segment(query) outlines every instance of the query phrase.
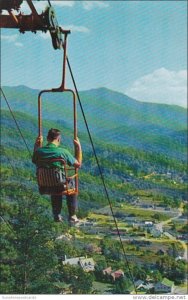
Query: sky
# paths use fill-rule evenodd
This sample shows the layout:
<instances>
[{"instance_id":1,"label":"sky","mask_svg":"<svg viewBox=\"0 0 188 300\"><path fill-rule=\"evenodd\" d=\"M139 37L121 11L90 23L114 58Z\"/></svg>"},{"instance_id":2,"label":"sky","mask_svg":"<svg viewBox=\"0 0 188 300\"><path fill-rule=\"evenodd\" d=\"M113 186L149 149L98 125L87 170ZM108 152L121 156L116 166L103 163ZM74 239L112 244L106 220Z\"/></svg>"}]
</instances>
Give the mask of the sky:
<instances>
[{"instance_id":1,"label":"sky","mask_svg":"<svg viewBox=\"0 0 188 300\"><path fill-rule=\"evenodd\" d=\"M55 10L58 22L62 28L71 30L68 40L68 55L78 89L80 91L103 87L120 92L140 101L173 104L186 107L187 103L187 1L141 1L50 1ZM50 35L41 32L20 34L17 29L1 29L1 85L11 86L24 85L37 89L51 88L60 86L62 74L62 50L53 50ZM49 1L34 1L38 13L42 12ZM25 14L31 13L25 0L20 10ZM66 87L73 87L68 73Z\"/></svg>"}]
</instances>

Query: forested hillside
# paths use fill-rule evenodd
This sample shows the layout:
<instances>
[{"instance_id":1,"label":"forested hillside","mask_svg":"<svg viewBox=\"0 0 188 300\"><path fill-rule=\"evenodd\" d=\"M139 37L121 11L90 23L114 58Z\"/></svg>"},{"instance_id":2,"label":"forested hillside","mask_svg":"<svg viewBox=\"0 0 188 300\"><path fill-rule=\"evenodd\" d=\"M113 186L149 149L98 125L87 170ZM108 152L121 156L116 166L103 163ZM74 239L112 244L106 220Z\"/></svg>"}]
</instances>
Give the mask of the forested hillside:
<instances>
[{"instance_id":1,"label":"forested hillside","mask_svg":"<svg viewBox=\"0 0 188 300\"><path fill-rule=\"evenodd\" d=\"M137 150L132 147L122 146L107 144L94 136L96 150L106 182L109 187L109 191L113 201L118 201L123 198L130 197L130 190L135 191L141 189L155 190L155 193L161 195L172 198L175 197L177 201L185 198L184 189L176 188L176 186L170 186L170 181L177 180L183 184L186 180L186 166L183 146L179 145L180 149L181 161L163 154L150 151ZM10 165L19 170L19 172L24 174L28 173L28 176L34 180L35 174L35 167L31 162L31 158L34 142L37 135L37 122L36 118L22 113L15 113L16 119L21 129L29 149L30 154L16 127L13 119L8 111L2 111L1 119L2 129L2 162L7 168ZM87 133L80 133L80 138L82 142L84 157L84 161L83 166L80 172L80 193L87 193L86 199L89 195L98 194L95 201L89 204L89 208L97 202L101 203L105 201L102 184L99 174L99 170L92 152ZM73 151L73 144L71 136L71 130L63 124L64 143L68 147L70 151ZM160 184L152 180L145 180L146 176L151 173L158 174L158 176L166 176L169 182L168 184ZM44 127L46 132L48 128L54 127L61 128L62 124L60 121L56 122L44 120ZM16 160L15 157L15 150L16 152Z\"/></svg>"},{"instance_id":2,"label":"forested hillside","mask_svg":"<svg viewBox=\"0 0 188 300\"><path fill-rule=\"evenodd\" d=\"M79 234L83 237L78 240L75 228L69 229L67 223L60 226L53 223L49 198L48 196L39 196L36 183L35 168L31 161L33 145L38 132L37 127L37 91L24 87L10 88L6 87L4 91L13 110L14 116L20 128L25 141L24 142L8 109L3 99L1 117L1 157L2 187L1 191L2 205L2 244L3 248L2 257L2 293L59 293L68 287L75 293L91 293L93 279L99 279L101 268L110 264L123 268L123 262L122 255L118 241L111 240L111 233L115 225L102 225L108 236L106 241L95 240L96 246L101 248L102 254L94 256L98 267L94 275L85 273L79 269L63 268L58 260L65 255L74 256L82 256L90 252L86 251L86 244L92 240L81 228ZM125 96L105 89L100 89L81 93L81 97L101 168L112 204L117 218L123 214L119 208L123 205L132 205L139 201L140 205L144 202L161 207L167 210L179 208L186 199L187 164L186 116L185 110L180 107L140 103ZM109 205L85 126L79 109L78 133L83 149L83 165L79 174L79 205L78 216L82 218L89 217L91 213L110 214L108 209ZM63 143L73 153L73 143L71 106L57 102L55 98L45 99L43 117L44 139L49 128L60 128L63 132ZM155 222L166 216L159 213L151 214L144 217ZM56 240L59 235L68 232L72 237L71 242L67 240ZM131 285L129 273L125 271L127 278L124 288L127 293L127 286ZM115 257L111 243L121 252L119 258ZM131 266L134 276L138 278L135 261ZM75 275L79 277L78 283L73 279ZM173 272L169 272L169 278L173 279ZM112 248L111 252L107 251L107 245ZM63 213L66 220L66 206ZM72 278L68 277L69 272L73 274ZM113 292L118 291L116 285Z\"/></svg>"},{"instance_id":3,"label":"forested hillside","mask_svg":"<svg viewBox=\"0 0 188 300\"><path fill-rule=\"evenodd\" d=\"M139 150L149 151L162 153L178 159L185 159L186 155L186 126L187 118L186 109L176 106L140 102L132 99L122 94L103 88L80 92L80 96L84 110L92 135L99 138L99 142L103 141L106 143L129 147L133 147ZM43 117L46 120L53 120L60 122L62 127L73 128L73 123L72 100L69 93L47 93L42 97ZM33 116L37 116L37 98L39 91L30 89L24 86L16 87L4 87L4 91L10 103L13 110L25 113ZM78 103L78 125L79 133L86 134L86 128ZM2 100L2 108L7 109L6 103Z\"/></svg>"}]
</instances>

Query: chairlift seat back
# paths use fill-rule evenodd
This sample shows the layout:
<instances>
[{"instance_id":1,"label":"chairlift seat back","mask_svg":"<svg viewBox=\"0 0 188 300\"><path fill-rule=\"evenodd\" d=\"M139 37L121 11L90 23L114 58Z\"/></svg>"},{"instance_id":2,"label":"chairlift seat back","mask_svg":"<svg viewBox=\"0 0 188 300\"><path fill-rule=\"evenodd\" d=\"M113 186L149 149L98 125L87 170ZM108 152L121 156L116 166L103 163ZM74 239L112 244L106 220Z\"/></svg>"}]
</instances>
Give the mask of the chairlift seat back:
<instances>
[{"instance_id":1,"label":"chairlift seat back","mask_svg":"<svg viewBox=\"0 0 188 300\"><path fill-rule=\"evenodd\" d=\"M61 195L66 195L77 194L78 190L77 189L77 173L72 176L68 176L67 174L69 170L75 170L72 168L67 168L65 162L61 159L52 159L51 162L58 161L60 161L63 165L63 169L55 167L47 168L49 167L40 167L40 165L37 169L37 180L40 194Z\"/></svg>"}]
</instances>

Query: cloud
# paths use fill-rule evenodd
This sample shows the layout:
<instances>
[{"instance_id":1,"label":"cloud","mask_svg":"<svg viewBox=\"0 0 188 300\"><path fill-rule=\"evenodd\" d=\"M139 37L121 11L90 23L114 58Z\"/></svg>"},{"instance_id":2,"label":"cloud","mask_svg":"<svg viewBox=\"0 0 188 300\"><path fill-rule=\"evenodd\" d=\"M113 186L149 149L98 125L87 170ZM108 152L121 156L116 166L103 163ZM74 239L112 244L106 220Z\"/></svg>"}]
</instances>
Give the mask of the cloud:
<instances>
[{"instance_id":1,"label":"cloud","mask_svg":"<svg viewBox=\"0 0 188 300\"><path fill-rule=\"evenodd\" d=\"M16 42L15 45L17 47L23 47L23 44L19 42Z\"/></svg>"},{"instance_id":2,"label":"cloud","mask_svg":"<svg viewBox=\"0 0 188 300\"><path fill-rule=\"evenodd\" d=\"M72 33L73 32L88 33L91 31L86 27L84 26L78 26L71 24L73 25L62 26L63 29L68 29L66 30L70 29Z\"/></svg>"},{"instance_id":3,"label":"cloud","mask_svg":"<svg viewBox=\"0 0 188 300\"><path fill-rule=\"evenodd\" d=\"M1 35L1 39L9 43L15 43L13 44L17 47L23 47L23 44L19 42L17 42L17 40L19 36L18 34L13 34L15 35Z\"/></svg>"},{"instance_id":4,"label":"cloud","mask_svg":"<svg viewBox=\"0 0 188 300\"><path fill-rule=\"evenodd\" d=\"M51 4L55 9L55 5L57 7L73 7L75 3L75 1L56 1L52 0L51 3ZM46 1L33 1L33 3L36 9L39 14L43 12L47 6L49 6L49 5L48 1L44 0ZM26 1L23 1L22 5L21 6L21 11L25 13L26 14L30 14L31 12L31 11Z\"/></svg>"},{"instance_id":5,"label":"cloud","mask_svg":"<svg viewBox=\"0 0 188 300\"><path fill-rule=\"evenodd\" d=\"M51 2L52 6L66 7L65 6L69 7L73 7L75 3L75 1L53 1Z\"/></svg>"},{"instance_id":6,"label":"cloud","mask_svg":"<svg viewBox=\"0 0 188 300\"><path fill-rule=\"evenodd\" d=\"M51 36L48 30L45 34L45 32L41 32L41 31L37 33L38 37L39 37L45 40L51 39Z\"/></svg>"},{"instance_id":7,"label":"cloud","mask_svg":"<svg viewBox=\"0 0 188 300\"><path fill-rule=\"evenodd\" d=\"M153 73L146 75L139 78L130 86L125 90L125 94L131 97L141 101L148 102L171 104L177 105L185 107L187 106L187 70L175 71L171 71L164 68L156 69Z\"/></svg>"},{"instance_id":8,"label":"cloud","mask_svg":"<svg viewBox=\"0 0 188 300\"><path fill-rule=\"evenodd\" d=\"M43 10L44 12L44 10L48 4L48 1L33 1L33 3L38 13L41 13ZM31 12L31 10L27 2L26 1L23 1L22 5L21 3L21 10L20 8L21 12L23 12L25 14L30 14Z\"/></svg>"},{"instance_id":9,"label":"cloud","mask_svg":"<svg viewBox=\"0 0 188 300\"><path fill-rule=\"evenodd\" d=\"M82 4L84 9L89 11L90 10L94 9L95 8L105 8L109 7L109 4L104 1L83 1L83 3Z\"/></svg>"},{"instance_id":10,"label":"cloud","mask_svg":"<svg viewBox=\"0 0 188 300\"><path fill-rule=\"evenodd\" d=\"M17 40L18 36L18 34L13 34L15 35L1 35L1 39L6 41L9 42L15 42Z\"/></svg>"},{"instance_id":11,"label":"cloud","mask_svg":"<svg viewBox=\"0 0 188 300\"><path fill-rule=\"evenodd\" d=\"M6 10L2 10L2 14L5 15L9 15L8 11Z\"/></svg>"}]
</instances>

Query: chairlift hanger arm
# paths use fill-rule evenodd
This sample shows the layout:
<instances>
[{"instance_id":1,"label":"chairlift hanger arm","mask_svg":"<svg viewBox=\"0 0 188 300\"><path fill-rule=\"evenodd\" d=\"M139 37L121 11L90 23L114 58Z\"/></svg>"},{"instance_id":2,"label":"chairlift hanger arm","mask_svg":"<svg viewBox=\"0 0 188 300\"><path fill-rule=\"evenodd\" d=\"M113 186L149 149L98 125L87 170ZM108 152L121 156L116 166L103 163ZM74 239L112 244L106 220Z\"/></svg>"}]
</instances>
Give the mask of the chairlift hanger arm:
<instances>
[{"instance_id":1,"label":"chairlift hanger arm","mask_svg":"<svg viewBox=\"0 0 188 300\"><path fill-rule=\"evenodd\" d=\"M46 7L45 11L40 14L39 15L37 11L32 1L33 0L26 0L28 5L31 10L31 15L25 15L20 12L19 11L21 7L23 0L0 0L0 28L12 28L19 29L20 33L25 33L26 31L30 31L36 33L37 31L50 32L54 49L63 49L63 33L58 24L55 13L54 9L51 5ZM3 14L3 10L7 10L9 15ZM12 10L16 10L20 13L15 14Z\"/></svg>"}]
</instances>

